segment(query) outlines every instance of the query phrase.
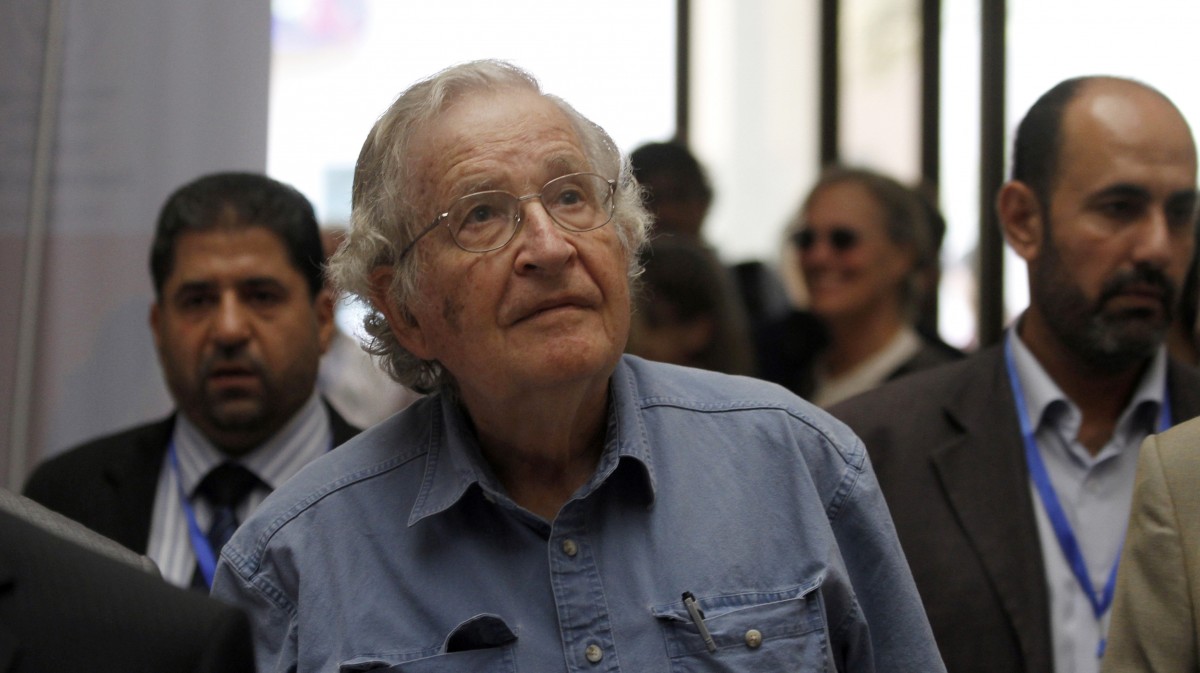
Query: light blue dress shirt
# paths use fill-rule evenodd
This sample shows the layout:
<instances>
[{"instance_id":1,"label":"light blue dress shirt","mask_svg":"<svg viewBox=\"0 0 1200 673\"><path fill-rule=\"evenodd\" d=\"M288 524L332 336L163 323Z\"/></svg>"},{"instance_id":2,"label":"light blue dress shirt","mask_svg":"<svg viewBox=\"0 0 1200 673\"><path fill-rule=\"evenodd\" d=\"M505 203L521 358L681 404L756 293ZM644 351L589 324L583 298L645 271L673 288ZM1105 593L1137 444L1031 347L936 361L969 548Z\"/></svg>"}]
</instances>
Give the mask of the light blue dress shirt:
<instances>
[{"instance_id":1,"label":"light blue dress shirt","mask_svg":"<svg viewBox=\"0 0 1200 673\"><path fill-rule=\"evenodd\" d=\"M1163 405L1167 378L1167 354L1164 346L1152 358L1115 425L1113 435L1094 457L1077 439L1082 422L1082 411L1057 385L1014 330L1010 328L1005 337L1011 340L1015 367L1026 399L1026 414L1034 425L1038 450L1064 512L1081 549L1093 587L1100 592L1106 586L1123 544L1133 493L1139 448L1147 436L1154 432ZM1099 673L1098 645L1107 633L1111 610L1098 620L1059 543L1042 500L1031 480L1030 485L1045 570L1049 598L1055 673Z\"/></svg>"},{"instance_id":2,"label":"light blue dress shirt","mask_svg":"<svg viewBox=\"0 0 1200 673\"><path fill-rule=\"evenodd\" d=\"M462 409L442 395L426 398L313 463L271 495L225 547L213 594L246 609L254 625L259 673L291 671L597 671L945 671L863 445L844 425L772 383L652 363L625 355L611 379L607 439L596 472L550 523L514 505L487 466ZM711 652L681 599L683 591L694 594L715 647Z\"/></svg>"}]
</instances>

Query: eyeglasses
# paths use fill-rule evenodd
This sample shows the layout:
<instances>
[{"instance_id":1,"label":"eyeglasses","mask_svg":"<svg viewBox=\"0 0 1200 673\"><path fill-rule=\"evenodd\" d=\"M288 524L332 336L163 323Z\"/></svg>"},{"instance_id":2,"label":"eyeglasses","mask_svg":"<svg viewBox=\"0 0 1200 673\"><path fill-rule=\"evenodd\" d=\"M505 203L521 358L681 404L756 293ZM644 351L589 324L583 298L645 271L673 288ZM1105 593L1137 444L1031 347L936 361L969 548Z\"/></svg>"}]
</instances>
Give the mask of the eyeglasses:
<instances>
[{"instance_id":1,"label":"eyeglasses","mask_svg":"<svg viewBox=\"0 0 1200 673\"><path fill-rule=\"evenodd\" d=\"M521 203L538 198L555 224L566 231L578 233L599 229L611 221L615 208L616 181L591 173L572 173L549 180L538 193L521 196L498 190L476 192L458 198L410 242L400 254L400 259L404 258L420 239L444 222L457 246L467 252L482 253L500 249L513 240L522 222Z\"/></svg>"},{"instance_id":2,"label":"eyeglasses","mask_svg":"<svg viewBox=\"0 0 1200 673\"><path fill-rule=\"evenodd\" d=\"M856 247L861 242L861 236L859 232L845 227L835 227L825 235L831 248L840 253L849 251ZM802 251L808 251L815 245L819 237L815 231L807 227L793 233L790 237L791 241Z\"/></svg>"}]
</instances>

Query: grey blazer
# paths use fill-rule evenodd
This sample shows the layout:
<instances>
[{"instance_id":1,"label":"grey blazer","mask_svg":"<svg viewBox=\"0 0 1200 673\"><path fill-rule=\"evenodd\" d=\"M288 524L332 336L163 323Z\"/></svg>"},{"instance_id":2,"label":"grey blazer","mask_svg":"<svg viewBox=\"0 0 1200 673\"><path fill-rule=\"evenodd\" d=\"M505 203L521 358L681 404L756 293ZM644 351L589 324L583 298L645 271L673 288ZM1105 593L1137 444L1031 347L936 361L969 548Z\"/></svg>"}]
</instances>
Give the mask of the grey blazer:
<instances>
[{"instance_id":1,"label":"grey blazer","mask_svg":"<svg viewBox=\"0 0 1200 673\"><path fill-rule=\"evenodd\" d=\"M92 551L135 567L155 576L160 576L159 569L149 557L137 554L116 542L96 532L25 497L0 487L0 511L6 512L31 523L51 533Z\"/></svg>"},{"instance_id":2,"label":"grey blazer","mask_svg":"<svg viewBox=\"0 0 1200 673\"><path fill-rule=\"evenodd\" d=\"M1053 668L1048 597L1039 539L1018 422L1001 346L990 347L964 360L907 377L836 405L830 411L860 435L868 450L949 673L1051 672ZM1200 415L1200 373L1172 361L1168 367L1168 386L1175 423Z\"/></svg>"},{"instance_id":3,"label":"grey blazer","mask_svg":"<svg viewBox=\"0 0 1200 673\"><path fill-rule=\"evenodd\" d=\"M7 507L0 509L0 673L42 673L46 671L85 670L94 673L127 673L135 671L170 671L180 673L252 673L254 666L249 622L241 611L193 591L179 589L135 566L139 557L75 525L62 526L62 521L3 492Z\"/></svg>"}]
</instances>

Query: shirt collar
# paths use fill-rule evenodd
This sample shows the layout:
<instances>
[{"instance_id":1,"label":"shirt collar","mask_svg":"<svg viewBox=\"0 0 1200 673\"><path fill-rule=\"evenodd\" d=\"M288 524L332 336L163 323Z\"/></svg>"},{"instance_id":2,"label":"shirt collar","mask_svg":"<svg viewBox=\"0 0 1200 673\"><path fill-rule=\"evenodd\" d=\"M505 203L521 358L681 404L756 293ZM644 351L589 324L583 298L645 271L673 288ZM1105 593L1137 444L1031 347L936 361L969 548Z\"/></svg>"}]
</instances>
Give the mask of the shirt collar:
<instances>
[{"instance_id":1,"label":"shirt collar","mask_svg":"<svg viewBox=\"0 0 1200 673\"><path fill-rule=\"evenodd\" d=\"M272 490L292 476L307 463L326 452L332 447L332 432L327 411L315 390L308 400L284 426L264 443L234 461L246 467ZM212 444L195 425L182 414L177 414L172 437L178 462L181 482L187 494L193 495L200 482L214 467L230 459Z\"/></svg>"},{"instance_id":2,"label":"shirt collar","mask_svg":"<svg viewBox=\"0 0 1200 673\"><path fill-rule=\"evenodd\" d=\"M1027 413L1035 432L1044 424L1055 424L1065 421L1075 424L1069 433L1072 438L1077 434L1080 417L1078 407L1059 387L1024 343L1015 327L1009 328L1006 338L1011 342L1015 369L1025 397ZM1167 358L1165 346L1159 346L1117 422L1114 435L1128 435L1135 432L1157 432L1156 422L1164 404L1167 375Z\"/></svg>"},{"instance_id":3,"label":"shirt collar","mask_svg":"<svg viewBox=\"0 0 1200 673\"><path fill-rule=\"evenodd\" d=\"M473 428L465 412L453 397L442 394L437 412L433 415L424 477L408 521L411 526L424 518L447 510L460 500L471 488L477 486L486 499L512 503L482 454ZM642 422L637 401L637 384L623 359L610 379L608 418L604 446L595 473L577 497L587 497L615 474L628 462L641 466L641 491L651 503L654 491L653 464L641 426Z\"/></svg>"}]
</instances>

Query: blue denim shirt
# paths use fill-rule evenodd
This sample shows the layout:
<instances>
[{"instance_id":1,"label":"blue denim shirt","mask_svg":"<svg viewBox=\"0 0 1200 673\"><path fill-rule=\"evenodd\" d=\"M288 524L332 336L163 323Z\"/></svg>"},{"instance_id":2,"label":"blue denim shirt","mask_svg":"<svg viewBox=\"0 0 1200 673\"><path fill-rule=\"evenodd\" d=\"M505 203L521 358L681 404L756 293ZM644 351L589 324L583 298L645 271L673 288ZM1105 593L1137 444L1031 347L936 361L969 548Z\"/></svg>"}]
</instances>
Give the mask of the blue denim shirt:
<instances>
[{"instance_id":1,"label":"blue denim shirt","mask_svg":"<svg viewBox=\"0 0 1200 673\"><path fill-rule=\"evenodd\" d=\"M945 671L862 443L830 416L773 384L659 364L625 356L612 377L607 440L594 477L548 522L514 505L483 460L469 422L455 403L439 396L428 397L316 461L270 496L224 549L213 594L246 609L254 624L259 671L522 671ZM711 651L680 597L692 592L716 647Z\"/></svg>"}]
</instances>

